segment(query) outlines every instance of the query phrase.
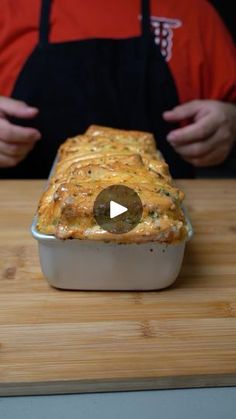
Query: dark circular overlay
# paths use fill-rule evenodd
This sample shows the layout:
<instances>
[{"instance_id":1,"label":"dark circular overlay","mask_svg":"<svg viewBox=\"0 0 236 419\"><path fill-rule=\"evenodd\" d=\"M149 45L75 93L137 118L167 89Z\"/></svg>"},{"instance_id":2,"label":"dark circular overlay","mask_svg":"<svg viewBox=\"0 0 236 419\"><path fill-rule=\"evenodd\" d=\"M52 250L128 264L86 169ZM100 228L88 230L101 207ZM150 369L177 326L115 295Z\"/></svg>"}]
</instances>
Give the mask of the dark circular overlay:
<instances>
[{"instance_id":1,"label":"dark circular overlay","mask_svg":"<svg viewBox=\"0 0 236 419\"><path fill-rule=\"evenodd\" d=\"M102 229L107 231L111 233L120 234L126 233L132 230L140 221L142 217L142 203L136 191L126 186L122 185L111 185L100 192L95 201L93 211L94 217L97 223ZM111 201L112 201L127 208L125 212L112 218L110 216L110 209Z\"/></svg>"}]
</instances>

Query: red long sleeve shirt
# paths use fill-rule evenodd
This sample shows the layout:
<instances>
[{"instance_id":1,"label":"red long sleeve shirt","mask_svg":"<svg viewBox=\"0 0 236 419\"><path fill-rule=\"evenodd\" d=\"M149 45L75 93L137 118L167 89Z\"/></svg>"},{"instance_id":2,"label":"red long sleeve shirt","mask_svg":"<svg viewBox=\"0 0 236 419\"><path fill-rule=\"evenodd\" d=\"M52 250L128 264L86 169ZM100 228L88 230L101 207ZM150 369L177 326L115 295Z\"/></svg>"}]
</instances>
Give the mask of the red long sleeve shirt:
<instances>
[{"instance_id":1,"label":"red long sleeve shirt","mask_svg":"<svg viewBox=\"0 0 236 419\"><path fill-rule=\"evenodd\" d=\"M181 103L194 99L213 99L229 101L236 101L236 55L235 48L230 36L216 12L205 0L151 0L151 24L155 37L155 42L160 45L162 53L169 65L177 86ZM50 42L60 42L98 37L105 38L126 38L140 35L140 0L67 0L54 0L52 8ZM1 0L0 11L0 94L10 96L15 82L25 62L37 44L39 27L40 0Z\"/></svg>"}]
</instances>

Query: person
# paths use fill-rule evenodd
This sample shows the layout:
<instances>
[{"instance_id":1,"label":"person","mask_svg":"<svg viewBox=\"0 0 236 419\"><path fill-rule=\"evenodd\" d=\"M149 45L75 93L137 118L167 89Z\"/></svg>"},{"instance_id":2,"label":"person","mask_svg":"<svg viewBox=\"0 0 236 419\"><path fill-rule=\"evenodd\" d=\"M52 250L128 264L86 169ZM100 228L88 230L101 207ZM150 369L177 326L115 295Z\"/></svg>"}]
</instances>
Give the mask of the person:
<instances>
[{"instance_id":1,"label":"person","mask_svg":"<svg viewBox=\"0 0 236 419\"><path fill-rule=\"evenodd\" d=\"M0 178L39 178L47 176L59 145L68 137L84 132L90 124L106 125L118 128L150 131L154 133L158 146L169 164L173 177L193 177L193 167L209 166L219 164L227 158L233 146L236 136L236 61L235 48L229 34L212 6L204 0L163 0L121 1L72 0L68 3L61 0L38 0L32 3L21 0L2 0L0 20L0 127Z\"/></svg>"}]
</instances>

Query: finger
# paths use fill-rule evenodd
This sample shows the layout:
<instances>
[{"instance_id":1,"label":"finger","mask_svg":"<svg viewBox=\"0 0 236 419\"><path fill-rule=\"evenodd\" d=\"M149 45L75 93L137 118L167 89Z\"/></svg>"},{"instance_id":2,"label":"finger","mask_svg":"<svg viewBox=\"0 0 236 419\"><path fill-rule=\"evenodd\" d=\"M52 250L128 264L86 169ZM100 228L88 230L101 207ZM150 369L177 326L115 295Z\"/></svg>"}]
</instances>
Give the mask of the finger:
<instances>
[{"instance_id":1,"label":"finger","mask_svg":"<svg viewBox=\"0 0 236 419\"><path fill-rule=\"evenodd\" d=\"M201 101L195 100L194 100L178 106L170 110L163 113L163 118L167 121L173 122L177 122L187 118L192 118L199 110Z\"/></svg>"},{"instance_id":2,"label":"finger","mask_svg":"<svg viewBox=\"0 0 236 419\"><path fill-rule=\"evenodd\" d=\"M8 143L1 141L0 142L0 154L3 154L7 156L14 157L26 156L34 147L35 143L18 144L12 143Z\"/></svg>"},{"instance_id":3,"label":"finger","mask_svg":"<svg viewBox=\"0 0 236 419\"><path fill-rule=\"evenodd\" d=\"M7 115L22 118L32 118L36 116L38 112L38 109L34 107L27 105L25 102L6 97L0 96L0 111L1 111Z\"/></svg>"},{"instance_id":4,"label":"finger","mask_svg":"<svg viewBox=\"0 0 236 419\"><path fill-rule=\"evenodd\" d=\"M178 143L174 144L172 143L173 148L180 154L184 157L195 158L203 156L211 152L216 148L223 146L228 148L232 148L233 142L231 138L230 132L223 128L218 129L213 135L209 137L204 140L191 143L187 143L183 145L179 145Z\"/></svg>"},{"instance_id":5,"label":"finger","mask_svg":"<svg viewBox=\"0 0 236 419\"><path fill-rule=\"evenodd\" d=\"M38 140L42 137L40 133L37 129L33 128L23 127L12 124L8 121L3 119L0 119L0 138L2 141L11 142L15 142L24 143Z\"/></svg>"},{"instance_id":6,"label":"finger","mask_svg":"<svg viewBox=\"0 0 236 419\"><path fill-rule=\"evenodd\" d=\"M14 157L3 154L0 153L0 168L9 168L14 167L21 161L26 157L24 156L22 156Z\"/></svg>"},{"instance_id":7,"label":"finger","mask_svg":"<svg viewBox=\"0 0 236 419\"><path fill-rule=\"evenodd\" d=\"M200 141L183 145L178 145L173 146L176 151L181 155L184 157L191 158L196 158L204 156L207 154L211 153L215 148L221 146L222 144L222 137L220 134L220 132L216 132L214 135L203 141Z\"/></svg>"},{"instance_id":8,"label":"finger","mask_svg":"<svg viewBox=\"0 0 236 419\"><path fill-rule=\"evenodd\" d=\"M194 166L197 167L208 167L217 165L223 163L224 161L227 157L229 152L229 149L225 146L223 146L216 149L210 153L204 156L198 158L188 159L184 159L186 160Z\"/></svg>"},{"instance_id":9,"label":"finger","mask_svg":"<svg viewBox=\"0 0 236 419\"><path fill-rule=\"evenodd\" d=\"M212 151L212 146L211 148L208 144L206 147L205 143L203 147L203 145L200 141L199 143L195 143L190 145L178 147L179 148L175 148L176 152L185 158L191 158L189 159L196 158L200 158L208 154Z\"/></svg>"},{"instance_id":10,"label":"finger","mask_svg":"<svg viewBox=\"0 0 236 419\"><path fill-rule=\"evenodd\" d=\"M206 139L208 137L213 135L218 128L218 120L212 115L208 115L203 117L195 122L185 127L177 129L172 131L167 135L167 139L172 145L174 144L183 145L188 143Z\"/></svg>"}]
</instances>

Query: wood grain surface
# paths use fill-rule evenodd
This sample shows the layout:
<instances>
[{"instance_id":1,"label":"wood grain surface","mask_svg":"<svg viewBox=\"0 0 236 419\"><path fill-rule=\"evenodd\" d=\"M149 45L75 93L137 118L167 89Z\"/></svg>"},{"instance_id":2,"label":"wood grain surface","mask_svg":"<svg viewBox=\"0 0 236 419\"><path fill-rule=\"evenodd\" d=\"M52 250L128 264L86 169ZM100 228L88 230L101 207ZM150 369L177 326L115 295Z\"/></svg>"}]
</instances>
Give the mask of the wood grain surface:
<instances>
[{"instance_id":1,"label":"wood grain surface","mask_svg":"<svg viewBox=\"0 0 236 419\"><path fill-rule=\"evenodd\" d=\"M0 391L0 395L39 394L165 388L205 386L236 385L236 180L186 180L178 183L186 191L186 202L195 231L194 238L188 243L181 273L175 285L165 290L154 292L80 292L62 291L51 288L43 277L40 268L37 251L37 244L30 235L29 228L44 181L0 181Z\"/></svg>"}]
</instances>

